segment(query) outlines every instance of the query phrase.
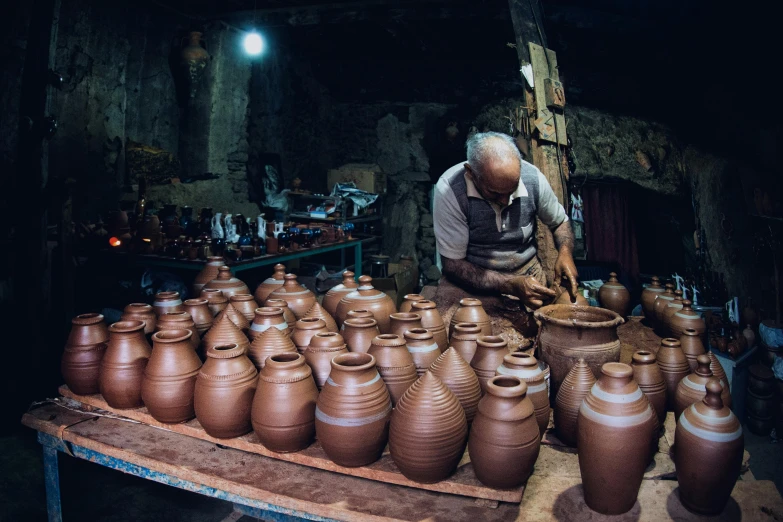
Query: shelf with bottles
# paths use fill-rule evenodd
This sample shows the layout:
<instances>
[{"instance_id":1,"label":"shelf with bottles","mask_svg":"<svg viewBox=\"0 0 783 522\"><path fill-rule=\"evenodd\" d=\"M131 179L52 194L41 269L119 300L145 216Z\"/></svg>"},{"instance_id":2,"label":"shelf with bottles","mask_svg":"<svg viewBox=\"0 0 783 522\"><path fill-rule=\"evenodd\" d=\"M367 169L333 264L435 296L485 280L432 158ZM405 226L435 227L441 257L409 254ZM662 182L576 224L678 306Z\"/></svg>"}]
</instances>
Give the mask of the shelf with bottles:
<instances>
[{"instance_id":1,"label":"shelf with bottles","mask_svg":"<svg viewBox=\"0 0 783 522\"><path fill-rule=\"evenodd\" d=\"M382 198L378 198L374 203L363 209L357 209L352 201L348 198L296 192L289 192L288 194L292 209L288 216L289 220L303 220L342 224L350 222L356 224L382 220ZM324 205L303 205L301 200L316 200L323 201Z\"/></svg>"}]
</instances>

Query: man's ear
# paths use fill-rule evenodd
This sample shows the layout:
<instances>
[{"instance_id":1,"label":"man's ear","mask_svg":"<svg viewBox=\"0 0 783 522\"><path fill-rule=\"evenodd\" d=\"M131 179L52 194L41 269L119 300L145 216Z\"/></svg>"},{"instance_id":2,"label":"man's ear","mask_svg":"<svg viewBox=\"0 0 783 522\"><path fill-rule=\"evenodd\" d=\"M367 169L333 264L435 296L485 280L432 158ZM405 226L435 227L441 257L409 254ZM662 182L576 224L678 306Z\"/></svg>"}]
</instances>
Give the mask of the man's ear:
<instances>
[{"instance_id":1,"label":"man's ear","mask_svg":"<svg viewBox=\"0 0 783 522\"><path fill-rule=\"evenodd\" d=\"M471 181L475 184L477 181L477 177L475 173L467 162L466 161L463 165L466 172L466 173Z\"/></svg>"}]
</instances>

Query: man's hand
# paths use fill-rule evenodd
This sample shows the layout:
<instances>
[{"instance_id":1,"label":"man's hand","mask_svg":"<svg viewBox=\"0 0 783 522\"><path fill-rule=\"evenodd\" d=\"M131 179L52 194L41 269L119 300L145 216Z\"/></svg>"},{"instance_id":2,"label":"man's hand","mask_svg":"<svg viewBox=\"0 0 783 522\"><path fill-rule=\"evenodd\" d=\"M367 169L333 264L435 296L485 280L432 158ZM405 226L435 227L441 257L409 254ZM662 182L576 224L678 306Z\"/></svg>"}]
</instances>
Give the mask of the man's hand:
<instances>
[{"instance_id":1,"label":"man's hand","mask_svg":"<svg viewBox=\"0 0 783 522\"><path fill-rule=\"evenodd\" d=\"M578 274L570 249L566 248L561 248L555 264L555 276L564 279L568 279L569 285L568 289L572 302L574 301L577 293L577 280Z\"/></svg>"},{"instance_id":2,"label":"man's hand","mask_svg":"<svg viewBox=\"0 0 783 522\"><path fill-rule=\"evenodd\" d=\"M545 301L549 301L556 296L556 292L542 285L532 276L520 276L508 279L501 289L502 293L513 295L520 298L529 308L536 309L542 306Z\"/></svg>"}]
</instances>

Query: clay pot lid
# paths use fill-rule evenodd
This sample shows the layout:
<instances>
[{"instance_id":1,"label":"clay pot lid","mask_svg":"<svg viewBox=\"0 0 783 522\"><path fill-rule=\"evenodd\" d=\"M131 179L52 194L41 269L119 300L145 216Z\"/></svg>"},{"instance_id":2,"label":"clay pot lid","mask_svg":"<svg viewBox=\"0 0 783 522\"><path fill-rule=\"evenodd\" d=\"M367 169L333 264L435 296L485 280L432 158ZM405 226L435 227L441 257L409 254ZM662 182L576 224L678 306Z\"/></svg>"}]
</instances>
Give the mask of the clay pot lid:
<instances>
[{"instance_id":1,"label":"clay pot lid","mask_svg":"<svg viewBox=\"0 0 783 522\"><path fill-rule=\"evenodd\" d=\"M424 341L433 339L433 334L428 330L424 328L414 328L404 332L404 336L405 340Z\"/></svg>"},{"instance_id":2,"label":"clay pot lid","mask_svg":"<svg viewBox=\"0 0 783 522\"><path fill-rule=\"evenodd\" d=\"M192 335L191 330L182 329L172 329L162 330L154 333L152 336L153 341L165 343L176 343L184 341L190 342Z\"/></svg>"},{"instance_id":3,"label":"clay pot lid","mask_svg":"<svg viewBox=\"0 0 783 522\"><path fill-rule=\"evenodd\" d=\"M613 328L624 323L624 319L618 314L610 310L604 308L566 304L552 304L541 308L535 311L534 316L539 321L565 327L593 329L602 328Z\"/></svg>"},{"instance_id":4,"label":"clay pot lid","mask_svg":"<svg viewBox=\"0 0 783 522\"><path fill-rule=\"evenodd\" d=\"M681 345L680 341L678 339L672 338L665 338L661 340L661 346L664 347L680 347Z\"/></svg>"},{"instance_id":5,"label":"clay pot lid","mask_svg":"<svg viewBox=\"0 0 783 522\"><path fill-rule=\"evenodd\" d=\"M276 307L266 306L264 307L259 307L255 309L254 314L258 316L268 316L283 315L284 312L282 307L274 306Z\"/></svg>"},{"instance_id":6,"label":"clay pot lid","mask_svg":"<svg viewBox=\"0 0 783 522\"><path fill-rule=\"evenodd\" d=\"M698 337L701 335L695 329L691 328L687 328L683 330L683 335L686 335L690 337Z\"/></svg>"},{"instance_id":7,"label":"clay pot lid","mask_svg":"<svg viewBox=\"0 0 783 522\"><path fill-rule=\"evenodd\" d=\"M510 398L519 397L524 398L527 392L527 384L515 376L500 375L490 378L486 383L486 392L492 395L499 397Z\"/></svg>"},{"instance_id":8,"label":"clay pot lid","mask_svg":"<svg viewBox=\"0 0 783 522\"><path fill-rule=\"evenodd\" d=\"M648 290L652 291L659 292L664 290L661 284L660 285L660 280L658 276L652 276L650 285L646 287Z\"/></svg>"},{"instance_id":9,"label":"clay pot lid","mask_svg":"<svg viewBox=\"0 0 783 522\"><path fill-rule=\"evenodd\" d=\"M86 313L78 315L72 319L72 324L84 326L92 325L102 323L104 320L104 315L97 313Z\"/></svg>"},{"instance_id":10,"label":"clay pot lid","mask_svg":"<svg viewBox=\"0 0 783 522\"><path fill-rule=\"evenodd\" d=\"M421 320L421 315L416 313L408 312L398 312L390 314L389 318L399 321L412 321Z\"/></svg>"},{"instance_id":11,"label":"clay pot lid","mask_svg":"<svg viewBox=\"0 0 783 522\"><path fill-rule=\"evenodd\" d=\"M697 363L698 365L694 373L699 376L708 378L713 376L710 366L711 361L709 357L705 354L697 355Z\"/></svg>"},{"instance_id":12,"label":"clay pot lid","mask_svg":"<svg viewBox=\"0 0 783 522\"><path fill-rule=\"evenodd\" d=\"M601 368L602 374L612 378L623 379L631 379L633 376L633 371L632 367L624 363L614 362L607 362Z\"/></svg>"},{"instance_id":13,"label":"clay pot lid","mask_svg":"<svg viewBox=\"0 0 783 522\"><path fill-rule=\"evenodd\" d=\"M333 332L321 332L316 334L310 339L310 343L307 350L333 351L345 348L345 342L343 338L340 334Z\"/></svg>"},{"instance_id":14,"label":"clay pot lid","mask_svg":"<svg viewBox=\"0 0 783 522\"><path fill-rule=\"evenodd\" d=\"M206 305L208 304L208 300L203 298L192 298L194 299L189 299L184 301L183 304L186 306L199 306Z\"/></svg>"},{"instance_id":15,"label":"clay pot lid","mask_svg":"<svg viewBox=\"0 0 783 522\"><path fill-rule=\"evenodd\" d=\"M477 344L493 348L503 348L507 346L507 341L502 338L498 336L479 336L477 339Z\"/></svg>"},{"instance_id":16,"label":"clay pot lid","mask_svg":"<svg viewBox=\"0 0 783 522\"><path fill-rule=\"evenodd\" d=\"M123 311L129 313L153 313L153 308L151 305L144 303L131 303L126 306Z\"/></svg>"},{"instance_id":17,"label":"clay pot lid","mask_svg":"<svg viewBox=\"0 0 783 522\"><path fill-rule=\"evenodd\" d=\"M343 288L358 288L359 284L355 281L355 273L350 271L345 271L341 274L343 279L341 285L342 283Z\"/></svg>"},{"instance_id":18,"label":"clay pot lid","mask_svg":"<svg viewBox=\"0 0 783 522\"><path fill-rule=\"evenodd\" d=\"M374 314L370 311L365 309L357 309L350 311L346 314L348 318L374 318Z\"/></svg>"},{"instance_id":19,"label":"clay pot lid","mask_svg":"<svg viewBox=\"0 0 783 522\"><path fill-rule=\"evenodd\" d=\"M750 366L749 372L755 379L763 381L769 381L773 379L774 375L771 369L761 364L757 363Z\"/></svg>"},{"instance_id":20,"label":"clay pot lid","mask_svg":"<svg viewBox=\"0 0 783 522\"><path fill-rule=\"evenodd\" d=\"M292 369L305 364L305 359L303 355L295 352L287 352L283 353L280 353L269 356L265 361L265 367L268 366L272 369Z\"/></svg>"},{"instance_id":21,"label":"clay pot lid","mask_svg":"<svg viewBox=\"0 0 783 522\"><path fill-rule=\"evenodd\" d=\"M297 294L310 293L310 291L305 288L298 283L296 275L292 273L284 274L284 282L282 287L277 289L272 292L272 294L277 295L282 293L289 294Z\"/></svg>"},{"instance_id":22,"label":"clay pot lid","mask_svg":"<svg viewBox=\"0 0 783 522\"><path fill-rule=\"evenodd\" d=\"M254 300L254 296L250 294L233 294L229 299L231 302L238 301L242 302L247 301L252 301Z\"/></svg>"},{"instance_id":23,"label":"clay pot lid","mask_svg":"<svg viewBox=\"0 0 783 522\"><path fill-rule=\"evenodd\" d=\"M399 336L395 334L384 334L377 336L372 340L372 344L378 346L388 347L392 347L405 346L406 344L405 340Z\"/></svg>"},{"instance_id":24,"label":"clay pot lid","mask_svg":"<svg viewBox=\"0 0 783 522\"><path fill-rule=\"evenodd\" d=\"M360 328L371 328L377 326L377 322L374 318L366 317L355 317L346 319L343 324L353 327Z\"/></svg>"},{"instance_id":25,"label":"clay pot lid","mask_svg":"<svg viewBox=\"0 0 783 522\"><path fill-rule=\"evenodd\" d=\"M417 301L426 300L422 295L418 294L408 294L404 295L404 300L413 301Z\"/></svg>"},{"instance_id":26,"label":"clay pot lid","mask_svg":"<svg viewBox=\"0 0 783 522\"><path fill-rule=\"evenodd\" d=\"M412 303L412 308L424 310L434 309L438 306L433 301L427 300L415 301L417 302Z\"/></svg>"},{"instance_id":27,"label":"clay pot lid","mask_svg":"<svg viewBox=\"0 0 783 522\"><path fill-rule=\"evenodd\" d=\"M453 337L459 337L460 335L471 334L481 334L482 328L475 323L457 323L454 327L454 332Z\"/></svg>"},{"instance_id":28,"label":"clay pot lid","mask_svg":"<svg viewBox=\"0 0 783 522\"><path fill-rule=\"evenodd\" d=\"M692 302L685 298L682 302L682 308L677 313L681 316L686 316L700 318L699 314L692 309Z\"/></svg>"},{"instance_id":29,"label":"clay pot lid","mask_svg":"<svg viewBox=\"0 0 783 522\"><path fill-rule=\"evenodd\" d=\"M245 353L245 348L235 343L228 343L226 344L220 344L207 349L206 356L210 358L221 359L226 359L239 357Z\"/></svg>"},{"instance_id":30,"label":"clay pot lid","mask_svg":"<svg viewBox=\"0 0 783 522\"><path fill-rule=\"evenodd\" d=\"M645 350L641 350L634 353L632 357L633 364L656 364L657 360L656 356L650 351Z\"/></svg>"},{"instance_id":31,"label":"clay pot lid","mask_svg":"<svg viewBox=\"0 0 783 522\"><path fill-rule=\"evenodd\" d=\"M610 272L609 276L610 274L609 280L602 286L606 286L610 288L623 289L626 287L620 283L619 282L617 278L617 273L613 272Z\"/></svg>"},{"instance_id":32,"label":"clay pot lid","mask_svg":"<svg viewBox=\"0 0 783 522\"><path fill-rule=\"evenodd\" d=\"M372 296L385 295L384 293L376 289L372 286L372 277L365 275L359 276L358 287L353 291L345 296L347 297L345 298L354 299L361 296L365 297Z\"/></svg>"},{"instance_id":33,"label":"clay pot lid","mask_svg":"<svg viewBox=\"0 0 783 522\"><path fill-rule=\"evenodd\" d=\"M175 300L180 298L179 292L173 291L163 291L165 292L160 292L156 294L154 299L155 301L168 300Z\"/></svg>"},{"instance_id":34,"label":"clay pot lid","mask_svg":"<svg viewBox=\"0 0 783 522\"><path fill-rule=\"evenodd\" d=\"M223 265L218 268L218 274L215 280L223 282L233 282L234 280L238 281L238 279L234 277L233 273L231 271L230 267Z\"/></svg>"},{"instance_id":35,"label":"clay pot lid","mask_svg":"<svg viewBox=\"0 0 783 522\"><path fill-rule=\"evenodd\" d=\"M367 353L352 352L335 356L330 363L332 368L350 372L360 372L374 367L376 363L374 356Z\"/></svg>"},{"instance_id":36,"label":"clay pot lid","mask_svg":"<svg viewBox=\"0 0 783 522\"><path fill-rule=\"evenodd\" d=\"M301 330L305 330L322 329L326 328L326 323L323 319L312 317L307 317L297 320L295 325L295 329Z\"/></svg>"},{"instance_id":37,"label":"clay pot lid","mask_svg":"<svg viewBox=\"0 0 783 522\"><path fill-rule=\"evenodd\" d=\"M537 370L537 373L543 374L540 369L536 358L529 354L521 352L514 352L504 356L504 363L510 364L514 366L519 366Z\"/></svg>"},{"instance_id":38,"label":"clay pot lid","mask_svg":"<svg viewBox=\"0 0 783 522\"><path fill-rule=\"evenodd\" d=\"M478 299L474 298L464 298L459 301L460 306L467 307L471 306L476 307L482 306L482 302Z\"/></svg>"},{"instance_id":39,"label":"clay pot lid","mask_svg":"<svg viewBox=\"0 0 783 522\"><path fill-rule=\"evenodd\" d=\"M146 321L136 320L123 320L118 322L114 323L109 326L109 331L116 333L127 333L142 330L146 327Z\"/></svg>"},{"instance_id":40,"label":"clay pot lid","mask_svg":"<svg viewBox=\"0 0 783 522\"><path fill-rule=\"evenodd\" d=\"M723 387L719 380L713 378L708 381L705 386L705 390L706 394L702 402L705 405L710 409L715 410L720 410L724 408L724 403L721 396L723 392Z\"/></svg>"}]
</instances>

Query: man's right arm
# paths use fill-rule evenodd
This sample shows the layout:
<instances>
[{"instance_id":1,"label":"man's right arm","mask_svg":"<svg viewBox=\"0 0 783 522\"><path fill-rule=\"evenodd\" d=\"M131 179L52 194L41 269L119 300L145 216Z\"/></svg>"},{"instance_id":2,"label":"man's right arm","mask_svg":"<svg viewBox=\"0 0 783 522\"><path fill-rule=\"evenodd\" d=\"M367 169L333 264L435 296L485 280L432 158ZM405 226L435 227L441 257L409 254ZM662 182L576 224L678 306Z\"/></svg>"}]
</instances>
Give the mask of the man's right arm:
<instances>
[{"instance_id":1,"label":"man's right arm","mask_svg":"<svg viewBox=\"0 0 783 522\"><path fill-rule=\"evenodd\" d=\"M511 278L509 275L502 274L496 271L480 267L464 259L452 259L441 256L442 265L444 274L462 287L484 292L490 292L495 291L501 293L510 293L508 282Z\"/></svg>"}]
</instances>

